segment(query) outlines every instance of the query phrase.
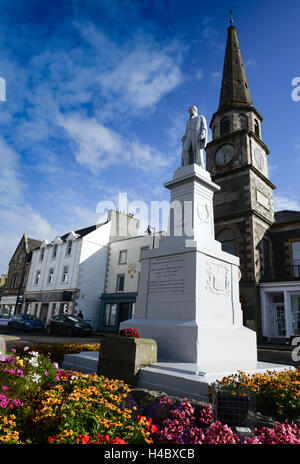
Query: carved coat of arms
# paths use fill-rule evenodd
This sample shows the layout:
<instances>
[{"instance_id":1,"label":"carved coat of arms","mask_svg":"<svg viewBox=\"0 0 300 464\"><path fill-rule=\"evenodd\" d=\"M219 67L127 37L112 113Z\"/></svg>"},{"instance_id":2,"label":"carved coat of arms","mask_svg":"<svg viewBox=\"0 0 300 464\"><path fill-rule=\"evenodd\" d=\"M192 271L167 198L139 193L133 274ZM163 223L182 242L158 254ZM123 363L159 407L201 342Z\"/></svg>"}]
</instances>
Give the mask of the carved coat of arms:
<instances>
[{"instance_id":1,"label":"carved coat of arms","mask_svg":"<svg viewBox=\"0 0 300 464\"><path fill-rule=\"evenodd\" d=\"M206 261L206 272L207 276L206 281L206 289L212 293L218 295L225 295L229 296L231 288L230 275L229 269L225 266L216 263L212 261Z\"/></svg>"}]
</instances>

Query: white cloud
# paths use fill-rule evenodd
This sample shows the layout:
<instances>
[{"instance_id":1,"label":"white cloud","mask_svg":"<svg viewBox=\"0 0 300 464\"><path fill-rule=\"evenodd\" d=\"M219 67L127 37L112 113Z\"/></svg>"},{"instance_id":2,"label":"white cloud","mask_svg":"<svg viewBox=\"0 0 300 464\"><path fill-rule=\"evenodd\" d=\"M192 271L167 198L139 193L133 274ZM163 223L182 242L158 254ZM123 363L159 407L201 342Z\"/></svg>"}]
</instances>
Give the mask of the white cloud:
<instances>
[{"instance_id":1,"label":"white cloud","mask_svg":"<svg viewBox=\"0 0 300 464\"><path fill-rule=\"evenodd\" d=\"M275 211L286 210L300 211L300 202L299 200L288 197L282 196L276 196L278 195L274 196L274 209Z\"/></svg>"},{"instance_id":2,"label":"white cloud","mask_svg":"<svg viewBox=\"0 0 300 464\"><path fill-rule=\"evenodd\" d=\"M184 47L174 42L170 44L162 45L156 43L151 36L140 34L122 45L117 45L108 39L102 32L97 30L93 24L81 24L75 23L80 31L82 36L97 52L101 51L99 58L99 70L96 78L101 92L108 100L118 97L118 107L126 106L126 111L133 109L140 110L154 106L166 93L175 89L182 82L182 75L179 65L181 58L182 51Z\"/></svg>"},{"instance_id":3,"label":"white cloud","mask_svg":"<svg viewBox=\"0 0 300 464\"><path fill-rule=\"evenodd\" d=\"M85 166L95 174L100 170L116 163L130 163L131 166L144 170L151 170L168 166L168 160L158 151L147 144L143 144L136 140L123 137L111 129L105 127L92 118L85 118L77 115L71 116L61 116L58 119L58 123L66 130L73 141L76 160L81 164Z\"/></svg>"}]
</instances>

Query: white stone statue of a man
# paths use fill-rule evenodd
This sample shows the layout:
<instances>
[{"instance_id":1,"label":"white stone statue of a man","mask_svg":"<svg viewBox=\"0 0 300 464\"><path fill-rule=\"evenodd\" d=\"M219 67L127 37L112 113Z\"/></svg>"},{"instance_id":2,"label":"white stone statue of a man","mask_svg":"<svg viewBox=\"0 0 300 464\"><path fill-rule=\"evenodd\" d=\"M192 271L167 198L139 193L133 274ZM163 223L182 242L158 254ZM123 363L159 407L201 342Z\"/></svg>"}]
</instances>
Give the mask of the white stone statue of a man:
<instances>
[{"instance_id":1,"label":"white stone statue of a man","mask_svg":"<svg viewBox=\"0 0 300 464\"><path fill-rule=\"evenodd\" d=\"M182 167L194 163L199 165L204 168L204 150L206 146L207 142L207 125L205 117L202 115L198 115L197 107L193 106L190 106L189 111L190 117L186 125L186 134L182 138L183 145L182 146Z\"/></svg>"}]
</instances>

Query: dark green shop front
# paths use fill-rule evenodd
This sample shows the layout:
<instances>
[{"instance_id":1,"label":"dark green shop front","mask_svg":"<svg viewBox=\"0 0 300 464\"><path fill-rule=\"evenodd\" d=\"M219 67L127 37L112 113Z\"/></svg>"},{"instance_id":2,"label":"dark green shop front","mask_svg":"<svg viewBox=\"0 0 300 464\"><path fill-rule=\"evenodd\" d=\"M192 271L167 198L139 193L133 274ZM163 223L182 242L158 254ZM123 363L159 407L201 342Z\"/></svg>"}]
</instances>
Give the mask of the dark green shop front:
<instances>
[{"instance_id":1,"label":"dark green shop front","mask_svg":"<svg viewBox=\"0 0 300 464\"><path fill-rule=\"evenodd\" d=\"M102 294L101 299L100 310L99 331L115 333L118 333L120 323L133 317L134 307L136 300L137 292L133 292L131 293L122 293L106 294Z\"/></svg>"}]
</instances>

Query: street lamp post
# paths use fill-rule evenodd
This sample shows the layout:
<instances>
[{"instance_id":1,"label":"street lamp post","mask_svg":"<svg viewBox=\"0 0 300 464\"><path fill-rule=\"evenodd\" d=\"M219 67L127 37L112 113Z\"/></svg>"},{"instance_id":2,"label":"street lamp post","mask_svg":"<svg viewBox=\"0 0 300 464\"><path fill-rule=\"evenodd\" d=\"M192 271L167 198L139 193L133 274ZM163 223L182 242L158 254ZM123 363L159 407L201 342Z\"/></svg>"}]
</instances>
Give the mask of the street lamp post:
<instances>
[{"instance_id":1,"label":"street lamp post","mask_svg":"<svg viewBox=\"0 0 300 464\"><path fill-rule=\"evenodd\" d=\"M152 247L154 250L155 240L155 228L150 226L151 225L148 225L147 229L148 230L144 231L148 233L148 235L152 235L151 229L152 231L153 229L153 242Z\"/></svg>"}]
</instances>

